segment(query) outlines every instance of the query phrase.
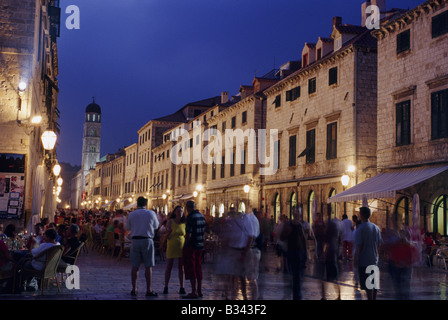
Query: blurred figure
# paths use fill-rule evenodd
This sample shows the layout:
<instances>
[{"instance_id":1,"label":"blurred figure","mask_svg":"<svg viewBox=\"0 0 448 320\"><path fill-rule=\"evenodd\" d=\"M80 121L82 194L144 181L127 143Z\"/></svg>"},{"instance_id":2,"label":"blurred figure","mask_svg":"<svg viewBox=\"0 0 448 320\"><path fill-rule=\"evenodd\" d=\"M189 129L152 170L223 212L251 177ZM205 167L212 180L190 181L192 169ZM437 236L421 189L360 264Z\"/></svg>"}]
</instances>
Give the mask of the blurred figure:
<instances>
[{"instance_id":1,"label":"blurred figure","mask_svg":"<svg viewBox=\"0 0 448 320\"><path fill-rule=\"evenodd\" d=\"M369 300L376 300L377 289L373 288L368 288L366 284L368 277L366 270L369 266L376 265L378 264L378 248L382 241L381 234L378 226L369 221L371 213L370 209L367 207L360 207L360 215L362 223L357 229L355 235L355 242L356 250L354 262L358 268L359 278L361 289L366 291L368 301Z\"/></svg>"},{"instance_id":2,"label":"blurred figure","mask_svg":"<svg viewBox=\"0 0 448 320\"><path fill-rule=\"evenodd\" d=\"M261 251L263 247L263 238L260 232L260 225L258 220L253 211L246 214L252 226L252 233L249 234L248 245L250 247L246 254L245 263L245 280L243 277L241 280L244 284L247 279L249 285L249 299L254 300L259 299L259 292L258 281L260 264L261 256Z\"/></svg>"},{"instance_id":3,"label":"blurred figure","mask_svg":"<svg viewBox=\"0 0 448 320\"><path fill-rule=\"evenodd\" d=\"M172 268L174 263L174 260L178 259L178 275L180 287L179 294L186 294L184 287L184 273L182 257L182 252L185 240L185 224L186 220L181 206L176 206L166 224L166 228L167 232L166 236L167 238L167 245L166 256L167 260L165 274L165 284L163 294L168 294L168 285L171 275Z\"/></svg>"},{"instance_id":4,"label":"blurred figure","mask_svg":"<svg viewBox=\"0 0 448 320\"><path fill-rule=\"evenodd\" d=\"M286 216L287 215L281 215L278 222L275 227L274 230L274 239L276 254L279 258L277 266L277 271L282 272L287 272L286 269L286 254L287 246L286 241L280 239L280 234L281 234L284 227L288 220Z\"/></svg>"},{"instance_id":5,"label":"blurred figure","mask_svg":"<svg viewBox=\"0 0 448 320\"><path fill-rule=\"evenodd\" d=\"M339 268L338 263L340 231L339 225L337 220L333 219L328 223L325 232L325 244L324 248L325 264L325 273L326 275L325 280L331 283L335 286L338 296L337 300L341 300L341 292L340 287L337 282L339 275ZM322 290L322 299L326 300L325 282L323 282Z\"/></svg>"},{"instance_id":6,"label":"blurred figure","mask_svg":"<svg viewBox=\"0 0 448 320\"><path fill-rule=\"evenodd\" d=\"M390 246L389 253L389 271L392 278L396 300L411 300L410 289L411 281L412 277L413 265L420 260L419 254L420 254L416 247L410 243L410 233L402 229L399 233L398 239Z\"/></svg>"},{"instance_id":7,"label":"blurred figure","mask_svg":"<svg viewBox=\"0 0 448 320\"><path fill-rule=\"evenodd\" d=\"M350 219L349 221L347 214L343 214L343 218L341 224L342 239L343 251L343 260L347 261L351 261L352 259L353 245L353 232L354 228L353 223Z\"/></svg>"},{"instance_id":8,"label":"blurred figure","mask_svg":"<svg viewBox=\"0 0 448 320\"><path fill-rule=\"evenodd\" d=\"M41 223L37 223L34 228L35 232L35 235L30 236L26 244L26 248L29 250L33 249L38 247L42 241L43 237L44 229L44 225Z\"/></svg>"},{"instance_id":9,"label":"blurred figure","mask_svg":"<svg viewBox=\"0 0 448 320\"><path fill-rule=\"evenodd\" d=\"M299 210L293 210L293 219L286 224L282 231L280 238L287 242L287 250L286 254L288 271L291 277L292 283L292 290L293 300L302 300L302 288L305 269L308 258L307 247L307 237L301 220Z\"/></svg>"}]
</instances>

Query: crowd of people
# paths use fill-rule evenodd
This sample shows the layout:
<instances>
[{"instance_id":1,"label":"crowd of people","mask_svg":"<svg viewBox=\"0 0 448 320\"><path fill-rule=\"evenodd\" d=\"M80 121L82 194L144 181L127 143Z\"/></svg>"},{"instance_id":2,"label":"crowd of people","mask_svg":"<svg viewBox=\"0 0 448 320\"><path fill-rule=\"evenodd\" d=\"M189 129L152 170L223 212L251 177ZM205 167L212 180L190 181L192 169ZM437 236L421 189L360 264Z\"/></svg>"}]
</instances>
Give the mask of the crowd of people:
<instances>
[{"instance_id":1,"label":"crowd of people","mask_svg":"<svg viewBox=\"0 0 448 320\"><path fill-rule=\"evenodd\" d=\"M115 241L124 236L130 244L129 256L131 267L131 296L137 296L137 279L139 267L143 264L145 268L146 296L157 297L158 293L152 289L152 269L155 265L155 251L159 249L165 251L166 259L163 294L168 294L172 271L176 264L179 294L188 299L202 298L202 264L207 253L206 239L212 235L219 240L214 248L215 252L214 271L223 299L238 299L237 294L241 294L243 299L263 299L263 273L266 268L267 250L273 250L278 258L277 271L283 273L286 283L290 284L285 290L285 298L302 299L304 294L302 288L306 268L313 264L313 276L321 280L322 300L327 299L328 286L333 285L341 300L341 292L338 282L341 273L340 266L341 261L353 263L357 282L370 300L376 299L378 279L372 276L380 259L387 260L397 299L409 299L412 268L421 261L422 253L430 254L441 238L410 229L400 230L380 230L370 219L370 208L360 207L359 218L355 213L350 220L345 213L341 219L326 219L319 213L314 213L312 226L303 219L300 208L293 208L291 218L281 215L277 222L253 208L248 213L238 212L234 207L221 217L212 217L197 210L194 201L188 201L184 207L178 205L167 215L147 209L147 200L141 196L137 202L137 209L129 213L119 210L115 212L97 211L58 212L51 223L47 217L36 224L32 233L24 236L20 233L22 250L11 250L11 239L18 240L19 234L12 223L4 228L0 223L0 271L24 268L43 269L45 259L24 261L30 257L34 257L50 247L60 244L65 248L60 262L63 266L73 263L74 252L84 242L94 243L96 238L106 243L105 232L113 232ZM26 290L33 290L32 279L26 279L28 283L22 287ZM184 281L189 281L191 290L188 294L185 289Z\"/></svg>"}]
</instances>

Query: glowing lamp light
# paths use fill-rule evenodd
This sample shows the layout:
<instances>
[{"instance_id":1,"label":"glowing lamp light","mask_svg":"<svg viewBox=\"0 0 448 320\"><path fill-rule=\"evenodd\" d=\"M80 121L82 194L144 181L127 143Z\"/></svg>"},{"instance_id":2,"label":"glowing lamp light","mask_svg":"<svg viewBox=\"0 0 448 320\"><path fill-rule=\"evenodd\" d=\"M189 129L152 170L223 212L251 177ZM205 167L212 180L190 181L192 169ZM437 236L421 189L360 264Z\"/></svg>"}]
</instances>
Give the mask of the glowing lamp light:
<instances>
[{"instance_id":1,"label":"glowing lamp light","mask_svg":"<svg viewBox=\"0 0 448 320\"><path fill-rule=\"evenodd\" d=\"M347 171L350 172L355 172L356 169L354 165L350 165L347 167Z\"/></svg>"},{"instance_id":2,"label":"glowing lamp light","mask_svg":"<svg viewBox=\"0 0 448 320\"><path fill-rule=\"evenodd\" d=\"M203 190L203 186L204 185L201 184L197 185L196 190L198 191L202 191Z\"/></svg>"},{"instance_id":3,"label":"glowing lamp light","mask_svg":"<svg viewBox=\"0 0 448 320\"><path fill-rule=\"evenodd\" d=\"M22 92L26 90L27 84L23 81L21 81L18 86L19 91Z\"/></svg>"},{"instance_id":4,"label":"glowing lamp light","mask_svg":"<svg viewBox=\"0 0 448 320\"><path fill-rule=\"evenodd\" d=\"M132 197L131 196L128 200L130 203L132 201Z\"/></svg>"},{"instance_id":5,"label":"glowing lamp light","mask_svg":"<svg viewBox=\"0 0 448 320\"><path fill-rule=\"evenodd\" d=\"M56 143L57 137L55 133L52 130L48 129L42 134L41 138L44 149L48 150L52 150L54 147Z\"/></svg>"},{"instance_id":6,"label":"glowing lamp light","mask_svg":"<svg viewBox=\"0 0 448 320\"><path fill-rule=\"evenodd\" d=\"M197 197L198 196L198 192L196 191L194 191L193 194L194 197Z\"/></svg>"},{"instance_id":7,"label":"glowing lamp light","mask_svg":"<svg viewBox=\"0 0 448 320\"><path fill-rule=\"evenodd\" d=\"M162 197L162 199L166 200L165 199L167 198L166 194L163 194Z\"/></svg>"},{"instance_id":8,"label":"glowing lamp light","mask_svg":"<svg viewBox=\"0 0 448 320\"><path fill-rule=\"evenodd\" d=\"M249 185L245 185L243 188L243 189L245 193L249 193L250 190L250 186Z\"/></svg>"},{"instance_id":9,"label":"glowing lamp light","mask_svg":"<svg viewBox=\"0 0 448 320\"><path fill-rule=\"evenodd\" d=\"M59 176L59 175L61 171L61 166L57 163L56 163L53 168L53 172L55 176Z\"/></svg>"},{"instance_id":10,"label":"glowing lamp light","mask_svg":"<svg viewBox=\"0 0 448 320\"><path fill-rule=\"evenodd\" d=\"M350 178L348 175L343 175L341 178L341 182L344 187L346 187L348 185Z\"/></svg>"},{"instance_id":11,"label":"glowing lamp light","mask_svg":"<svg viewBox=\"0 0 448 320\"><path fill-rule=\"evenodd\" d=\"M63 180L61 177L57 179L57 183L59 187L60 186L63 184Z\"/></svg>"},{"instance_id":12,"label":"glowing lamp light","mask_svg":"<svg viewBox=\"0 0 448 320\"><path fill-rule=\"evenodd\" d=\"M38 115L37 116L33 116L31 120L31 123L34 124L40 124L42 120L42 116Z\"/></svg>"}]
</instances>

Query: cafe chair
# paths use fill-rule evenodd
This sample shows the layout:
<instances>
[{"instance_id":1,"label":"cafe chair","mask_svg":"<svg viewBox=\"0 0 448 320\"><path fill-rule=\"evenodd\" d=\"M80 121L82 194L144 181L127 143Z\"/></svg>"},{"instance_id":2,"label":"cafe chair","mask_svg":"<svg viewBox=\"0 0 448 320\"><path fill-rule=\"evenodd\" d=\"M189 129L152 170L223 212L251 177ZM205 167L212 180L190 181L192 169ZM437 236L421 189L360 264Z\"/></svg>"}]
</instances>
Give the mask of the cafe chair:
<instances>
[{"instance_id":1,"label":"cafe chair","mask_svg":"<svg viewBox=\"0 0 448 320\"><path fill-rule=\"evenodd\" d=\"M56 245L46 250L35 257L25 259L25 261L38 259L45 255L46 255L46 259L45 266L43 270L28 269L22 267L20 274L20 284L22 284L24 278L33 277L39 278L42 281L40 282L42 296L44 291L44 284L48 289L49 279L55 279L57 284L58 292L60 292L60 287L59 282L57 278L57 268L61 259L64 248L64 246L60 245ZM24 266L24 264L21 265Z\"/></svg>"},{"instance_id":2,"label":"cafe chair","mask_svg":"<svg viewBox=\"0 0 448 320\"><path fill-rule=\"evenodd\" d=\"M447 270L447 265L446 261L448 260L448 247L444 246L437 249L436 258L438 262L438 266L441 266L439 265L443 264L445 270Z\"/></svg>"},{"instance_id":3,"label":"cafe chair","mask_svg":"<svg viewBox=\"0 0 448 320\"><path fill-rule=\"evenodd\" d=\"M15 294L16 279L15 274L16 276L16 267L14 266L15 267L10 270L6 271L0 271L0 280L11 280L12 286L11 293Z\"/></svg>"},{"instance_id":4,"label":"cafe chair","mask_svg":"<svg viewBox=\"0 0 448 320\"><path fill-rule=\"evenodd\" d=\"M127 240L123 234L120 234L119 237L120 248L119 251L117 258L118 261L120 261L124 253L128 253L129 254L131 246L131 242Z\"/></svg>"}]
</instances>

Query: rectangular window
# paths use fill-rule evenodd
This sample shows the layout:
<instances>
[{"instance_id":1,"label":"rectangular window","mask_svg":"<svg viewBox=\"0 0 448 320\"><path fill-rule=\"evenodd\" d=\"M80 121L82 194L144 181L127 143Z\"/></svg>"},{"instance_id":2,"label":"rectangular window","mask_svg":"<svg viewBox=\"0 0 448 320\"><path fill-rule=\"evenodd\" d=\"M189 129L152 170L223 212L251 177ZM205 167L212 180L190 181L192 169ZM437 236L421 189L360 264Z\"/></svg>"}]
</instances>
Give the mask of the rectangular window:
<instances>
[{"instance_id":1,"label":"rectangular window","mask_svg":"<svg viewBox=\"0 0 448 320\"><path fill-rule=\"evenodd\" d=\"M431 94L431 139L448 138L448 89L446 89L441 91L435 92Z\"/></svg>"},{"instance_id":2,"label":"rectangular window","mask_svg":"<svg viewBox=\"0 0 448 320\"><path fill-rule=\"evenodd\" d=\"M233 118L232 116L231 123L231 127L232 129L236 127L236 116L234 116Z\"/></svg>"},{"instance_id":3,"label":"rectangular window","mask_svg":"<svg viewBox=\"0 0 448 320\"><path fill-rule=\"evenodd\" d=\"M396 145L398 146L407 145L411 143L410 138L410 101L406 101L396 104Z\"/></svg>"},{"instance_id":4,"label":"rectangular window","mask_svg":"<svg viewBox=\"0 0 448 320\"><path fill-rule=\"evenodd\" d=\"M407 30L402 32L398 34L396 38L397 44L397 49L396 47L397 54L398 54L407 50L410 49L410 29Z\"/></svg>"},{"instance_id":5,"label":"rectangular window","mask_svg":"<svg viewBox=\"0 0 448 320\"><path fill-rule=\"evenodd\" d=\"M274 100L273 104L275 105L275 108L277 108L281 106L281 95L277 95Z\"/></svg>"},{"instance_id":6,"label":"rectangular window","mask_svg":"<svg viewBox=\"0 0 448 320\"><path fill-rule=\"evenodd\" d=\"M432 38L435 38L444 34L448 33L448 10L447 10L442 13L432 18Z\"/></svg>"},{"instance_id":7,"label":"rectangular window","mask_svg":"<svg viewBox=\"0 0 448 320\"><path fill-rule=\"evenodd\" d=\"M216 164L217 163L213 162L212 167L212 180L215 180L216 178Z\"/></svg>"},{"instance_id":8,"label":"rectangular window","mask_svg":"<svg viewBox=\"0 0 448 320\"><path fill-rule=\"evenodd\" d=\"M241 161L240 174L245 174L246 172L246 167L245 165L246 161L245 159L246 155L246 151L243 149L241 152Z\"/></svg>"},{"instance_id":9,"label":"rectangular window","mask_svg":"<svg viewBox=\"0 0 448 320\"><path fill-rule=\"evenodd\" d=\"M315 129L310 129L312 130L307 131L306 136L306 151L307 149L306 158L306 163L314 163L315 161Z\"/></svg>"},{"instance_id":10,"label":"rectangular window","mask_svg":"<svg viewBox=\"0 0 448 320\"><path fill-rule=\"evenodd\" d=\"M200 166L196 164L195 169L195 182L197 183L198 181L199 167Z\"/></svg>"},{"instance_id":11,"label":"rectangular window","mask_svg":"<svg viewBox=\"0 0 448 320\"><path fill-rule=\"evenodd\" d=\"M315 77L310 79L309 78L308 85L308 93L311 94L315 93L316 91L316 79Z\"/></svg>"},{"instance_id":12,"label":"rectangular window","mask_svg":"<svg viewBox=\"0 0 448 320\"><path fill-rule=\"evenodd\" d=\"M242 114L242 124L245 124L247 121L247 111L244 111Z\"/></svg>"},{"instance_id":13,"label":"rectangular window","mask_svg":"<svg viewBox=\"0 0 448 320\"><path fill-rule=\"evenodd\" d=\"M224 178L225 176L225 156L222 156L221 167L221 178Z\"/></svg>"},{"instance_id":14,"label":"rectangular window","mask_svg":"<svg viewBox=\"0 0 448 320\"><path fill-rule=\"evenodd\" d=\"M186 179L187 175L186 168L184 168L183 171L183 186L187 185L186 184Z\"/></svg>"},{"instance_id":15,"label":"rectangular window","mask_svg":"<svg viewBox=\"0 0 448 320\"><path fill-rule=\"evenodd\" d=\"M179 168L178 173L178 185L180 188L181 184L181 171Z\"/></svg>"},{"instance_id":16,"label":"rectangular window","mask_svg":"<svg viewBox=\"0 0 448 320\"><path fill-rule=\"evenodd\" d=\"M298 86L290 90L286 91L286 101L293 101L299 98L300 96L300 86Z\"/></svg>"},{"instance_id":17,"label":"rectangular window","mask_svg":"<svg viewBox=\"0 0 448 320\"><path fill-rule=\"evenodd\" d=\"M291 167L296 166L297 151L296 146L296 142L297 138L296 135L293 135L289 137L289 166Z\"/></svg>"},{"instance_id":18,"label":"rectangular window","mask_svg":"<svg viewBox=\"0 0 448 320\"><path fill-rule=\"evenodd\" d=\"M280 168L280 140L276 140L275 142L274 140L274 171L275 169L276 168Z\"/></svg>"},{"instance_id":19,"label":"rectangular window","mask_svg":"<svg viewBox=\"0 0 448 320\"><path fill-rule=\"evenodd\" d=\"M329 69L329 86L333 85L338 83L338 68L336 67Z\"/></svg>"},{"instance_id":20,"label":"rectangular window","mask_svg":"<svg viewBox=\"0 0 448 320\"><path fill-rule=\"evenodd\" d=\"M235 174L235 153L232 152L231 157L230 172L230 176L234 176Z\"/></svg>"},{"instance_id":21,"label":"rectangular window","mask_svg":"<svg viewBox=\"0 0 448 320\"><path fill-rule=\"evenodd\" d=\"M224 122L226 121L222 122L222 134L224 134L226 129L226 122Z\"/></svg>"},{"instance_id":22,"label":"rectangular window","mask_svg":"<svg viewBox=\"0 0 448 320\"><path fill-rule=\"evenodd\" d=\"M337 122L335 122L327 125L327 141L326 160L338 158L337 157Z\"/></svg>"},{"instance_id":23,"label":"rectangular window","mask_svg":"<svg viewBox=\"0 0 448 320\"><path fill-rule=\"evenodd\" d=\"M189 184L193 183L192 182L192 168L190 164L189 171Z\"/></svg>"}]
</instances>

